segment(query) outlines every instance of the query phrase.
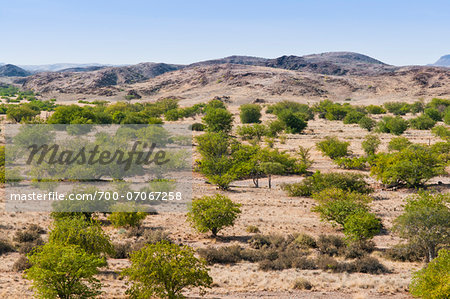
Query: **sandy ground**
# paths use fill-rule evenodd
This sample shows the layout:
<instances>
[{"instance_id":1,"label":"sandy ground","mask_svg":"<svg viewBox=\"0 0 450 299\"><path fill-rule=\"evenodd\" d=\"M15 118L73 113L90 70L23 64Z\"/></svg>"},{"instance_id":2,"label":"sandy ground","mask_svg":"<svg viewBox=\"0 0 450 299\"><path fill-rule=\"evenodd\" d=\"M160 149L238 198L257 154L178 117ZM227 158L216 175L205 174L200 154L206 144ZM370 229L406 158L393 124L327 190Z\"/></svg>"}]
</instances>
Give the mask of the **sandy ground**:
<instances>
[{"instance_id":1,"label":"sandy ground","mask_svg":"<svg viewBox=\"0 0 450 299\"><path fill-rule=\"evenodd\" d=\"M319 270L298 270L294 269L264 272L258 269L258 265L246 262L230 265L215 265L210 267L210 273L214 281L214 285L205 296L209 298L410 298L407 291L412 273L424 266L419 263L393 262L382 258L382 250L398 243L401 240L392 233L374 237L378 249L372 254L391 270L390 274L379 275L337 273L330 273ZM314 200L307 198L290 198L279 187L281 183L301 181L301 176L277 176L273 178L273 189L268 189L266 179L261 179L261 188L254 188L251 181L239 181L232 184L231 191L223 192L233 200L242 204L242 214L233 228L224 229L221 233L224 237L216 240L195 232L186 222L185 215L172 213L148 216L143 224L145 228L163 227L169 234L171 239L195 247L239 245L246 246L246 240L253 235L246 232L247 225L256 225L263 234L275 233L284 235L301 232L317 236L321 234L342 234L338 230L327 223L321 222L317 214L310 212ZM315 120L308 122L308 127L303 135L289 135L285 145L278 142L274 146L294 153L299 145L312 148L312 158L315 162L310 170L333 171L349 171L340 169L328 159L322 156L313 146L326 135L335 135L351 143L350 149L356 154L362 155L361 142L368 132L355 125L344 125L341 121ZM12 265L19 258L19 253L10 253L0 256L0 298L29 298L33 296L29 281L25 280L20 273L12 272ZM392 226L392 220L400 214L406 197L411 194L411 190L401 189L394 191L384 190L370 177L368 181L377 189L373 195L377 198L371 205L372 211L382 218L384 226L388 229ZM12 238L14 233L32 223L38 224L44 227L50 227L51 220L47 213L6 213L2 207L0 215L0 237ZM104 284L104 294L101 298L123 298L126 288L125 281L116 273L128 265L127 260L109 259L109 266L99 276ZM194 197L219 192L215 187L207 184L199 174L194 174L193 185ZM403 135L416 143L431 143L439 141L428 131L409 130ZM313 284L312 291L297 291L292 289L293 282L300 277L305 278ZM111 227L104 227L114 241L130 242L118 230ZM379 150L385 150L392 135L381 133L382 144ZM431 184L441 180L445 185L450 183L449 177L433 178ZM238 110L235 105L229 108L235 115L237 124ZM194 290L185 293L189 296L200 297ZM183 122L199 122L195 120L186 120ZM264 114L264 119L273 118Z\"/></svg>"}]
</instances>

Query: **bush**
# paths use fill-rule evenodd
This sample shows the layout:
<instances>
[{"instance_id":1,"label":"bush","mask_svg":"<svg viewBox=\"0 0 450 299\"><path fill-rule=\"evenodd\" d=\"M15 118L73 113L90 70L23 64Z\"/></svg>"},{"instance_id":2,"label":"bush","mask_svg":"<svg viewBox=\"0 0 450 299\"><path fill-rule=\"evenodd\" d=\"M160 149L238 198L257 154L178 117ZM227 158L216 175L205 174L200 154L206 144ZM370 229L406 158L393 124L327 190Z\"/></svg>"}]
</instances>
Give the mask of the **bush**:
<instances>
[{"instance_id":1,"label":"bush","mask_svg":"<svg viewBox=\"0 0 450 299\"><path fill-rule=\"evenodd\" d=\"M119 203L114 205L111 209L112 213L107 216L108 220L110 220L112 224L115 228L124 227L136 227L140 226L147 215L147 213L143 211L139 211L142 209L131 203Z\"/></svg>"},{"instance_id":2,"label":"bush","mask_svg":"<svg viewBox=\"0 0 450 299\"><path fill-rule=\"evenodd\" d=\"M355 157L353 158L344 157L334 160L334 162L341 168L346 169L350 169L363 170L367 168L368 168L368 163L367 165L368 159L365 157Z\"/></svg>"},{"instance_id":3,"label":"bush","mask_svg":"<svg viewBox=\"0 0 450 299\"><path fill-rule=\"evenodd\" d=\"M170 298L184 298L181 292L185 289L194 287L199 288L201 293L203 293L204 288L210 288L213 279L209 276L205 261L200 260L196 258L192 249L186 246L181 246L168 243L163 242L153 245L149 245L131 254L131 266L123 270L122 274L127 277L132 286L125 292L133 298L147 298L151 297Z\"/></svg>"},{"instance_id":4,"label":"bush","mask_svg":"<svg viewBox=\"0 0 450 299\"><path fill-rule=\"evenodd\" d=\"M403 238L407 239L409 244L416 246L426 253L427 262L436 257L439 246L448 246L450 243L450 236L448 233L450 230L450 210L447 205L450 201L450 195L438 194L434 195L429 193L422 192L417 195L409 197L403 213L394 222L394 231L398 233Z\"/></svg>"},{"instance_id":5,"label":"bush","mask_svg":"<svg viewBox=\"0 0 450 299\"><path fill-rule=\"evenodd\" d=\"M364 180L365 176L359 174L349 173L331 173L323 174L318 171L310 177L305 178L301 183L286 184L282 185L282 189L288 192L289 196L310 196L314 193L317 193L328 188L338 188L350 192L357 192L365 194L372 192L372 191L368 184Z\"/></svg>"},{"instance_id":6,"label":"bush","mask_svg":"<svg viewBox=\"0 0 450 299\"><path fill-rule=\"evenodd\" d=\"M241 253L242 248L236 244L235 246L223 247L215 248L210 246L206 248L201 248L197 251L202 258L206 260L207 263L211 265L214 264L233 264L238 262L242 260Z\"/></svg>"},{"instance_id":7,"label":"bush","mask_svg":"<svg viewBox=\"0 0 450 299\"><path fill-rule=\"evenodd\" d=\"M205 127L206 126L201 123L193 123L191 127L191 130L194 131L204 131Z\"/></svg>"},{"instance_id":8,"label":"bush","mask_svg":"<svg viewBox=\"0 0 450 299\"><path fill-rule=\"evenodd\" d=\"M385 104L384 102L384 107L391 113L392 113L395 115L404 115L409 112L411 111L411 105L407 103L403 102L386 102Z\"/></svg>"},{"instance_id":9,"label":"bush","mask_svg":"<svg viewBox=\"0 0 450 299\"><path fill-rule=\"evenodd\" d=\"M218 108L220 109L208 109L205 116L201 119L205 122L208 132L220 132L229 133L232 128L233 116L230 112L225 109Z\"/></svg>"},{"instance_id":10,"label":"bush","mask_svg":"<svg viewBox=\"0 0 450 299\"><path fill-rule=\"evenodd\" d=\"M109 256L113 258L116 259L125 259L129 258L131 251L131 244L129 243L113 243L114 253Z\"/></svg>"},{"instance_id":11,"label":"bush","mask_svg":"<svg viewBox=\"0 0 450 299\"><path fill-rule=\"evenodd\" d=\"M250 225L246 227L246 232L251 233L259 233L260 231L258 227L253 225Z\"/></svg>"},{"instance_id":12,"label":"bush","mask_svg":"<svg viewBox=\"0 0 450 299\"><path fill-rule=\"evenodd\" d=\"M297 134L301 133L307 126L307 122L304 120L304 116L302 114L291 112L293 111L288 110L281 112L278 116L279 120L283 123L288 133Z\"/></svg>"},{"instance_id":13,"label":"bush","mask_svg":"<svg viewBox=\"0 0 450 299\"><path fill-rule=\"evenodd\" d=\"M300 290L311 290L313 286L312 285L309 281L303 278L297 278L294 282L293 289Z\"/></svg>"},{"instance_id":14,"label":"bush","mask_svg":"<svg viewBox=\"0 0 450 299\"><path fill-rule=\"evenodd\" d=\"M61 244L65 246L72 245L78 245L88 253L96 255L107 254L113 253L113 247L110 241L110 239L102 229L99 224L99 223L93 220L87 220L83 217L75 217L71 218L67 218L62 220L56 220L54 228L49 235L49 242L54 243Z\"/></svg>"},{"instance_id":15,"label":"bush","mask_svg":"<svg viewBox=\"0 0 450 299\"><path fill-rule=\"evenodd\" d=\"M450 125L450 108L447 108L445 112L444 111L444 115L443 120L445 124Z\"/></svg>"},{"instance_id":16,"label":"bush","mask_svg":"<svg viewBox=\"0 0 450 299\"><path fill-rule=\"evenodd\" d=\"M398 116L394 117L386 116L379 122L378 123L378 128L380 132L385 133L391 133L397 135L401 135L408 127L408 122L403 119L403 118Z\"/></svg>"},{"instance_id":17,"label":"bush","mask_svg":"<svg viewBox=\"0 0 450 299\"><path fill-rule=\"evenodd\" d=\"M99 280L93 277L99 272L98 268L106 266L105 259L85 252L83 249L75 245L68 245L48 243L29 256L29 261L32 266L26 272L26 278L33 281L33 288L35 288L39 296L46 298L72 298L74 297L87 298L98 296L101 292L102 285Z\"/></svg>"},{"instance_id":18,"label":"bush","mask_svg":"<svg viewBox=\"0 0 450 299\"><path fill-rule=\"evenodd\" d=\"M381 143L380 139L378 135L366 135L366 136L363 142L362 143L362 147L367 156L371 156L374 155L378 148Z\"/></svg>"},{"instance_id":19,"label":"bush","mask_svg":"<svg viewBox=\"0 0 450 299\"><path fill-rule=\"evenodd\" d=\"M432 261L423 269L415 273L414 274L410 286L410 293L414 296L426 299L444 299L450 297L450 254L449 250L442 249L439 253L438 257Z\"/></svg>"},{"instance_id":20,"label":"bush","mask_svg":"<svg viewBox=\"0 0 450 299\"><path fill-rule=\"evenodd\" d=\"M424 115L428 116L428 117L437 122L442 120L442 113L438 110L434 108L428 108L424 110Z\"/></svg>"},{"instance_id":21,"label":"bush","mask_svg":"<svg viewBox=\"0 0 450 299\"><path fill-rule=\"evenodd\" d=\"M377 124L376 121L369 117L365 116L361 118L358 123L360 127L369 131L370 132L376 125Z\"/></svg>"},{"instance_id":22,"label":"bush","mask_svg":"<svg viewBox=\"0 0 450 299\"><path fill-rule=\"evenodd\" d=\"M349 240L356 241L364 241L372 238L380 232L382 225L380 219L373 214L366 211L361 210L347 216L343 225L344 233Z\"/></svg>"},{"instance_id":23,"label":"bush","mask_svg":"<svg viewBox=\"0 0 450 299\"><path fill-rule=\"evenodd\" d=\"M4 254L5 253L16 251L15 250L13 246L9 240L4 239L0 239L0 256Z\"/></svg>"},{"instance_id":24,"label":"bush","mask_svg":"<svg viewBox=\"0 0 450 299\"><path fill-rule=\"evenodd\" d=\"M260 123L261 113L261 108L259 105L255 104L245 104L240 106L240 115L241 123L245 124L248 123Z\"/></svg>"},{"instance_id":25,"label":"bush","mask_svg":"<svg viewBox=\"0 0 450 299\"><path fill-rule=\"evenodd\" d=\"M286 111L289 111L298 115L303 119L306 120L310 120L314 118L314 114L310 108L307 104L302 104L290 101L284 101L277 103L268 107L266 111L268 113L272 113L278 116L280 114Z\"/></svg>"},{"instance_id":26,"label":"bush","mask_svg":"<svg viewBox=\"0 0 450 299\"><path fill-rule=\"evenodd\" d=\"M23 255L20 255L20 256L14 263L12 267L12 270L16 272L22 272L30 268L31 266L27 257Z\"/></svg>"},{"instance_id":27,"label":"bush","mask_svg":"<svg viewBox=\"0 0 450 299\"><path fill-rule=\"evenodd\" d=\"M348 155L348 146L351 144L348 142L341 142L338 138L333 136L334 137L327 136L323 141L319 142L316 144L318 149L325 155L331 158L332 159L340 158Z\"/></svg>"},{"instance_id":28,"label":"bush","mask_svg":"<svg viewBox=\"0 0 450 299\"><path fill-rule=\"evenodd\" d=\"M422 130L428 130L435 126L436 122L436 121L431 118L427 115L422 115L410 120L410 126L415 129Z\"/></svg>"},{"instance_id":29,"label":"bush","mask_svg":"<svg viewBox=\"0 0 450 299\"><path fill-rule=\"evenodd\" d=\"M371 168L371 174L378 178L385 184L402 184L408 187L415 187L423 185L430 179L442 173L443 173L443 165L441 160L435 152L431 151L429 147L414 145L397 152L386 154L385 153L376 155Z\"/></svg>"},{"instance_id":30,"label":"bush","mask_svg":"<svg viewBox=\"0 0 450 299\"><path fill-rule=\"evenodd\" d=\"M367 112L371 114L382 114L386 113L386 111L382 106L374 105L367 105L366 108Z\"/></svg>"},{"instance_id":31,"label":"bush","mask_svg":"<svg viewBox=\"0 0 450 299\"><path fill-rule=\"evenodd\" d=\"M200 232L205 233L210 231L214 237L222 228L233 225L238 216L241 212L240 208L241 204L233 203L228 197L218 194L211 196L205 196L193 200L191 206L187 215L188 219L196 230Z\"/></svg>"},{"instance_id":32,"label":"bush","mask_svg":"<svg viewBox=\"0 0 450 299\"><path fill-rule=\"evenodd\" d=\"M317 247L320 253L323 254L331 256L338 255L345 247L345 243L343 239L341 237L333 235L320 235L318 239L317 240ZM321 268L320 265L319 268Z\"/></svg>"},{"instance_id":33,"label":"bush","mask_svg":"<svg viewBox=\"0 0 450 299\"><path fill-rule=\"evenodd\" d=\"M315 248L317 245L316 240L311 236L307 234L302 234L304 233L300 234L295 238L294 243L304 248Z\"/></svg>"},{"instance_id":34,"label":"bush","mask_svg":"<svg viewBox=\"0 0 450 299\"><path fill-rule=\"evenodd\" d=\"M374 274L378 274L389 273L388 269L375 258L374 257L364 256L364 257L356 259L354 262L355 267L357 272L363 273Z\"/></svg>"},{"instance_id":35,"label":"bush","mask_svg":"<svg viewBox=\"0 0 450 299\"><path fill-rule=\"evenodd\" d=\"M350 242L342 253L345 257L346 258L359 258L365 256L370 253L374 251L375 247L375 245L373 241L369 241L363 240L365 241Z\"/></svg>"},{"instance_id":36,"label":"bush","mask_svg":"<svg viewBox=\"0 0 450 299\"><path fill-rule=\"evenodd\" d=\"M442 125L438 125L440 126L436 126L431 130L434 135L441 138L445 140L450 138L450 129Z\"/></svg>"},{"instance_id":37,"label":"bush","mask_svg":"<svg viewBox=\"0 0 450 299\"><path fill-rule=\"evenodd\" d=\"M40 236L39 233L35 231L17 231L14 236L13 239L13 241L20 243L32 242L36 240L41 237Z\"/></svg>"},{"instance_id":38,"label":"bush","mask_svg":"<svg viewBox=\"0 0 450 299\"><path fill-rule=\"evenodd\" d=\"M345 117L343 119L343 123L346 124L358 124L361 119L365 116L365 113L360 112L355 110L351 110L351 111L347 113Z\"/></svg>"},{"instance_id":39,"label":"bush","mask_svg":"<svg viewBox=\"0 0 450 299\"><path fill-rule=\"evenodd\" d=\"M260 141L262 137L268 135L268 130L265 125L259 124L255 124L253 125L249 125L239 126L237 129L237 134L242 137L243 140L255 139L258 141Z\"/></svg>"},{"instance_id":40,"label":"bush","mask_svg":"<svg viewBox=\"0 0 450 299\"><path fill-rule=\"evenodd\" d=\"M317 205L311 210L319 213L322 220L330 221L333 225L337 224L344 226L344 228L349 216L359 213L368 211L368 207L367 204L372 200L369 196L351 192L347 192L336 188L332 189L326 189L318 193L313 194L313 198L317 201Z\"/></svg>"},{"instance_id":41,"label":"bush","mask_svg":"<svg viewBox=\"0 0 450 299\"><path fill-rule=\"evenodd\" d=\"M387 249L385 256L388 258L395 261L410 262L419 262L423 260L426 255L426 254L421 247L416 246L409 244L399 244Z\"/></svg>"},{"instance_id":42,"label":"bush","mask_svg":"<svg viewBox=\"0 0 450 299\"><path fill-rule=\"evenodd\" d=\"M412 143L408 138L404 137L395 137L391 139L388 145L388 150L391 151L400 151L412 145Z\"/></svg>"}]
</instances>

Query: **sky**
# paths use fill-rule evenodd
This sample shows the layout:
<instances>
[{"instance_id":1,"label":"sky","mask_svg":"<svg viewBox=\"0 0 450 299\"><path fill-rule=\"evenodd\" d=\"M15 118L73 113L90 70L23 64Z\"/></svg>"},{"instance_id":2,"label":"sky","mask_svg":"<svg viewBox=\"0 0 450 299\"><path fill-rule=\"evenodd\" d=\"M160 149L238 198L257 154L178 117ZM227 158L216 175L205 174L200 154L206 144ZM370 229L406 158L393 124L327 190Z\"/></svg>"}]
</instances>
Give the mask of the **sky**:
<instances>
[{"instance_id":1,"label":"sky","mask_svg":"<svg viewBox=\"0 0 450 299\"><path fill-rule=\"evenodd\" d=\"M397 65L427 64L435 62L439 57L450 53L450 1L446 0L308 0L239 0L206 1L188 0L177 1L125 0L0 0L0 62L18 64L85 63L130 64L141 62L161 62L185 64L233 55L243 55L273 58L285 55L302 55L334 51L350 51L365 54L390 64Z\"/></svg>"}]
</instances>

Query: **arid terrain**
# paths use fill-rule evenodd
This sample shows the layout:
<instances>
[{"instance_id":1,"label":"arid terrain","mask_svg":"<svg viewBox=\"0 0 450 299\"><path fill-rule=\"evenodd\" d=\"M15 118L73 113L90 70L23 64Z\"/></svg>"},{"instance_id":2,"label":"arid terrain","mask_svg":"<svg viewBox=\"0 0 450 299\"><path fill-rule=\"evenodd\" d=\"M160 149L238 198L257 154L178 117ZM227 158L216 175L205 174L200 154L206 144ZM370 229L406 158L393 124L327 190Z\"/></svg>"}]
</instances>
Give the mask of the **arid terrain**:
<instances>
[{"instance_id":1,"label":"arid terrain","mask_svg":"<svg viewBox=\"0 0 450 299\"><path fill-rule=\"evenodd\" d=\"M187 66L147 63L125 67L110 67L87 71L43 72L24 77L2 78L3 82L12 82L21 88L33 90L41 100L56 98L56 104L77 104L79 100L124 101L127 95L139 95L128 102L150 102L169 97L179 99L180 107L187 107L216 98L223 100L234 117L234 128L241 124L239 120L239 105L256 102L263 106L262 121L275 120L276 116L265 112L266 106L284 99L309 105L328 98L334 102L356 105L380 105L389 101L403 101L411 103L420 100L427 102L434 98L450 99L450 68L425 66L393 67L366 56L347 53L271 59L236 57L198 63ZM304 270L294 269L267 271L260 270L257 263L241 262L230 265L209 265L214 284L204 296L211 298L412 298L407 291L413 272L423 267L423 263L392 261L385 256L385 250L403 241L390 230L394 219L402 213L406 197L416 191L407 188L389 189L369 175L368 171L341 169L315 147L326 136L335 136L350 143L350 150L356 155L363 156L361 143L368 132L357 125L321 119L316 116L308 125L302 134L288 134L285 142L277 138L273 147L294 154L300 146L311 148L312 165L309 171L334 172L355 172L367 175L367 180L376 191L371 195L376 199L370 204L371 211L381 218L385 230L374 238L376 249L371 255L378 258L391 272L386 274L336 273L319 270ZM272 190L267 187L267 179L261 179L261 188L255 188L251 180L234 181L229 191L219 191L214 185L208 184L201 174L193 172L193 196L221 193L242 205L242 212L234 227L224 229L216 239L206 234L199 234L186 221L186 214L167 213L147 216L143 226L145 230L163 229L174 242L200 248L238 245L248 247L247 241L255 234L247 232L247 226L257 226L261 234L275 234L285 236L298 233L306 233L316 237L322 234L335 234L343 236L342 231L321 220L318 214L311 211L316 201L307 197L289 197L280 187L281 183L301 182L305 176L274 176ZM21 254L14 252L0 255L0 298L33 298L30 282L11 268ZM12 239L13 233L35 223L49 230L52 220L48 213L9 213L1 204L0 221L0 238ZM108 259L109 266L98 276L104 284L102 298L125 298L126 283L117 273L130 263L127 259ZM432 144L441 141L428 130L409 129L402 135L414 143ZM133 243L137 237L128 237L124 230L107 226L103 227L115 243ZM428 184L430 189L449 193L450 179L448 175L433 178ZM312 285L312 290L294 290L293 285L297 278L306 278ZM380 133L381 144L378 151L386 151L393 134ZM201 122L201 115L177 121L190 124ZM195 290L185 293L191 297L201 297ZM52 112L42 112L42 117L48 117ZM377 121L385 115L372 115ZM203 133L193 131L194 137ZM405 119L411 118L412 114L406 114ZM2 123L11 122L4 117Z\"/></svg>"}]
</instances>

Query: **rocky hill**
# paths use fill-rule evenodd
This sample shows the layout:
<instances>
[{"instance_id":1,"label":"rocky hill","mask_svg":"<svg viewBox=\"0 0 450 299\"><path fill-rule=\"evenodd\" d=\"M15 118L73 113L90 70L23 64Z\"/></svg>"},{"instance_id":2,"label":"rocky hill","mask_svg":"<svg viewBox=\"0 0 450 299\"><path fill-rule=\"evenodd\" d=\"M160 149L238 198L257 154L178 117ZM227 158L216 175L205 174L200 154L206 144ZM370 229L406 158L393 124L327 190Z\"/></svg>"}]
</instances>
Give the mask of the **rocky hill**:
<instances>
[{"instance_id":1,"label":"rocky hill","mask_svg":"<svg viewBox=\"0 0 450 299\"><path fill-rule=\"evenodd\" d=\"M0 77L22 77L29 76L31 73L17 66L10 64L5 64L7 65L0 66Z\"/></svg>"},{"instance_id":2,"label":"rocky hill","mask_svg":"<svg viewBox=\"0 0 450 299\"><path fill-rule=\"evenodd\" d=\"M450 67L450 55L447 55L443 56L437 61L432 65L436 66L439 66Z\"/></svg>"}]
</instances>

